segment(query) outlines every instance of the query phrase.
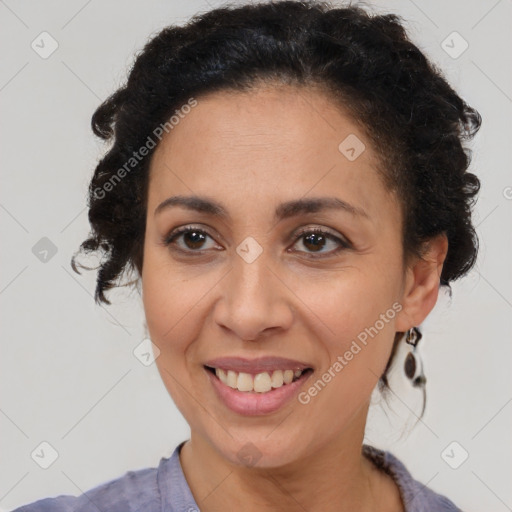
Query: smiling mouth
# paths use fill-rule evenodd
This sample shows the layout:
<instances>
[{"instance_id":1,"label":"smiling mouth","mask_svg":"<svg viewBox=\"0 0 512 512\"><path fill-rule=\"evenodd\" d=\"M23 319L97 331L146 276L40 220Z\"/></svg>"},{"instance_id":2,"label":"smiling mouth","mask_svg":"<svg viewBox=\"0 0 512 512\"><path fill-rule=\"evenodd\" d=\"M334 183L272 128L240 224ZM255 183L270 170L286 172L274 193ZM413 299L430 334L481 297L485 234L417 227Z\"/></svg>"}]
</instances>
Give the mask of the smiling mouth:
<instances>
[{"instance_id":1,"label":"smiling mouth","mask_svg":"<svg viewBox=\"0 0 512 512\"><path fill-rule=\"evenodd\" d=\"M204 365L204 368L211 373L224 384L235 390L248 393L267 393L280 388L307 376L314 371L312 368L308 368L292 370L291 369L266 371L255 374L211 367Z\"/></svg>"}]
</instances>

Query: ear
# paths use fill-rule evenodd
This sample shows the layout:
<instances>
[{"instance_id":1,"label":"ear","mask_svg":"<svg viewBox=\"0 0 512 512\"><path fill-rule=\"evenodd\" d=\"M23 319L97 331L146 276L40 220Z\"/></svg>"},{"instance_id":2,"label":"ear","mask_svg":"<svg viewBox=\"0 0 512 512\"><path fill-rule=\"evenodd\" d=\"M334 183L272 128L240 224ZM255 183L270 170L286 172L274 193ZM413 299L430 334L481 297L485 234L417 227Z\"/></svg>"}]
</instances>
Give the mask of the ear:
<instances>
[{"instance_id":1,"label":"ear","mask_svg":"<svg viewBox=\"0 0 512 512\"><path fill-rule=\"evenodd\" d=\"M396 317L396 330L403 333L412 327L420 325L434 307L437 301L440 284L440 278L443 266L448 250L448 242L445 232L426 242L425 252L422 258L417 258L411 266L407 269L404 289L401 302L403 308Z\"/></svg>"}]
</instances>

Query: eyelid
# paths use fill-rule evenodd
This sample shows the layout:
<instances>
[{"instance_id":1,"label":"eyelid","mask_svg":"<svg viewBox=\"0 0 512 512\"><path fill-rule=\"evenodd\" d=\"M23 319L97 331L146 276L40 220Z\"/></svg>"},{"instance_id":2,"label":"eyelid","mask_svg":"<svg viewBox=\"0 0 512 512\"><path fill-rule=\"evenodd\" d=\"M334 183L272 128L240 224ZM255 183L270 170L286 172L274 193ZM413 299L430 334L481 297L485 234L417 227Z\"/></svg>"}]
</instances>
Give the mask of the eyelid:
<instances>
[{"instance_id":1,"label":"eyelid","mask_svg":"<svg viewBox=\"0 0 512 512\"><path fill-rule=\"evenodd\" d=\"M314 225L310 225L303 227L299 228L293 232L290 238L294 240L301 235L312 232L320 232L340 241L345 245L352 247L352 242L345 236L337 232L333 232L330 228L324 226Z\"/></svg>"},{"instance_id":2,"label":"eyelid","mask_svg":"<svg viewBox=\"0 0 512 512\"><path fill-rule=\"evenodd\" d=\"M320 261L338 256L341 253L354 249L353 244L344 236L340 234L335 234L331 232L329 228L316 226L306 226L295 231L291 237L294 244L286 251L293 253L298 253L311 260L320 262ZM334 242L338 246L334 249L327 252L311 252L298 250L294 250L293 247L301 240L304 235L309 233L318 233Z\"/></svg>"},{"instance_id":3,"label":"eyelid","mask_svg":"<svg viewBox=\"0 0 512 512\"><path fill-rule=\"evenodd\" d=\"M169 245L173 240L182 234L191 231L198 231L205 234L214 240L215 236L210 233L209 229L201 225L185 224L186 225L179 226L172 229L163 236L161 243L165 246ZM194 252L201 252L199 251L191 251Z\"/></svg>"}]
</instances>

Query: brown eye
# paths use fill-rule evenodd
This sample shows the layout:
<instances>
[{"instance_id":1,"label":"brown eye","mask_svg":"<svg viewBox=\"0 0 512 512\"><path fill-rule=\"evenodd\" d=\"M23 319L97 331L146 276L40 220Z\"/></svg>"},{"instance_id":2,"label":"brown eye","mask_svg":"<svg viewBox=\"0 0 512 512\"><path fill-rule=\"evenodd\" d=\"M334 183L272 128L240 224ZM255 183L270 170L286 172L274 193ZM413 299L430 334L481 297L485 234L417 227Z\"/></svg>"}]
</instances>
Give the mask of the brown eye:
<instances>
[{"instance_id":1,"label":"brown eye","mask_svg":"<svg viewBox=\"0 0 512 512\"><path fill-rule=\"evenodd\" d=\"M298 251L312 255L316 253L320 255L319 257L330 256L335 254L344 249L350 248L350 244L344 241L330 233L322 229L316 228L308 228L299 232L295 238L296 241L295 245L302 240L302 246L306 248L306 251ZM327 247L327 251L323 249Z\"/></svg>"},{"instance_id":2,"label":"brown eye","mask_svg":"<svg viewBox=\"0 0 512 512\"><path fill-rule=\"evenodd\" d=\"M312 233L303 237L304 242L304 246L316 252L321 250L326 244L328 240L326 236L322 234L318 233Z\"/></svg>"},{"instance_id":3,"label":"brown eye","mask_svg":"<svg viewBox=\"0 0 512 512\"><path fill-rule=\"evenodd\" d=\"M173 245L178 250L185 252L196 252L200 253L203 250L211 249L205 243L208 238L213 239L208 233L203 230L188 226L180 228L172 232L165 238L163 242L165 246L169 246Z\"/></svg>"},{"instance_id":4,"label":"brown eye","mask_svg":"<svg viewBox=\"0 0 512 512\"><path fill-rule=\"evenodd\" d=\"M200 249L204 242L206 238L205 234L201 232L193 230L195 231L188 231L183 233L183 240L186 246L191 249Z\"/></svg>"}]
</instances>

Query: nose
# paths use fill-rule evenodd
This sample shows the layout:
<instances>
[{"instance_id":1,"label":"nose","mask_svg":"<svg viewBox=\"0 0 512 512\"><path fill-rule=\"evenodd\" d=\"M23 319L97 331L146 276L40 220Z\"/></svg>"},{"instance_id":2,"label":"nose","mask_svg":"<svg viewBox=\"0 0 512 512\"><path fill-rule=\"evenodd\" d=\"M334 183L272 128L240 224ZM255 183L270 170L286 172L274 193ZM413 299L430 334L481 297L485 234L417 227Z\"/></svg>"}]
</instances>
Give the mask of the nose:
<instances>
[{"instance_id":1,"label":"nose","mask_svg":"<svg viewBox=\"0 0 512 512\"><path fill-rule=\"evenodd\" d=\"M293 320L293 310L290 300L294 293L285 285L284 276L280 276L272 267L264 251L256 260L249 263L235 253L232 269L220 283L221 300L216 301L214 317L217 324L223 328L228 330L239 339L246 341L255 341L268 334L289 329Z\"/></svg>"}]
</instances>

